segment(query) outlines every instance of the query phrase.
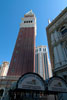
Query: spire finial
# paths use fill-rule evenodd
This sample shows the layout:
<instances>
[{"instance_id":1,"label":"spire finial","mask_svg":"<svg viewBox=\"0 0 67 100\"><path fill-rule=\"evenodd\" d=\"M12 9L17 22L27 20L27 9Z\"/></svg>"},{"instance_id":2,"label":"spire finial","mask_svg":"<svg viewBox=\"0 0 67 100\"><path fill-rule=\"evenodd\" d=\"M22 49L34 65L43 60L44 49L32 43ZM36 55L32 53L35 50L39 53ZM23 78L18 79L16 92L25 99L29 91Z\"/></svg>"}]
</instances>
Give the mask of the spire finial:
<instances>
[{"instance_id":1,"label":"spire finial","mask_svg":"<svg viewBox=\"0 0 67 100\"><path fill-rule=\"evenodd\" d=\"M32 8L30 11L32 12Z\"/></svg>"},{"instance_id":2,"label":"spire finial","mask_svg":"<svg viewBox=\"0 0 67 100\"><path fill-rule=\"evenodd\" d=\"M48 20L48 24L52 23L51 22L49 18Z\"/></svg>"}]
</instances>

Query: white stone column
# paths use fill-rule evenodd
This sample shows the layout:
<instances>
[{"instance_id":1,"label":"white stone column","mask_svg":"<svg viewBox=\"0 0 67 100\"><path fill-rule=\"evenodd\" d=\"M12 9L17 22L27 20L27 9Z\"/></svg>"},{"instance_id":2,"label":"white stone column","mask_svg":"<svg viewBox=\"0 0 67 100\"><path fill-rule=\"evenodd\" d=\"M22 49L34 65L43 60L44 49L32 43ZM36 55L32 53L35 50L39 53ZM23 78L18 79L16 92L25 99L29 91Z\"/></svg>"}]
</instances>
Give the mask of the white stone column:
<instances>
[{"instance_id":1,"label":"white stone column","mask_svg":"<svg viewBox=\"0 0 67 100\"><path fill-rule=\"evenodd\" d=\"M54 48L54 62L55 68L59 67L60 60L59 59L58 51L56 45Z\"/></svg>"},{"instance_id":2,"label":"white stone column","mask_svg":"<svg viewBox=\"0 0 67 100\"><path fill-rule=\"evenodd\" d=\"M58 40L58 33L55 29L54 36L56 43Z\"/></svg>"},{"instance_id":3,"label":"white stone column","mask_svg":"<svg viewBox=\"0 0 67 100\"><path fill-rule=\"evenodd\" d=\"M43 78L43 71L42 60L42 54L40 52L39 56L39 60L40 66L40 74Z\"/></svg>"},{"instance_id":4,"label":"white stone column","mask_svg":"<svg viewBox=\"0 0 67 100\"><path fill-rule=\"evenodd\" d=\"M65 41L62 45L62 48L65 59L67 62L67 51Z\"/></svg>"},{"instance_id":5,"label":"white stone column","mask_svg":"<svg viewBox=\"0 0 67 100\"><path fill-rule=\"evenodd\" d=\"M65 62L64 63L65 58L64 55L61 44L60 44L57 46L59 55L60 61L63 65Z\"/></svg>"},{"instance_id":6,"label":"white stone column","mask_svg":"<svg viewBox=\"0 0 67 100\"><path fill-rule=\"evenodd\" d=\"M54 38L54 34L52 32L51 37L51 44L53 45L55 42Z\"/></svg>"},{"instance_id":7,"label":"white stone column","mask_svg":"<svg viewBox=\"0 0 67 100\"><path fill-rule=\"evenodd\" d=\"M61 35L61 33L55 30L54 34L54 38L56 42L60 41L58 40L62 38Z\"/></svg>"}]
</instances>

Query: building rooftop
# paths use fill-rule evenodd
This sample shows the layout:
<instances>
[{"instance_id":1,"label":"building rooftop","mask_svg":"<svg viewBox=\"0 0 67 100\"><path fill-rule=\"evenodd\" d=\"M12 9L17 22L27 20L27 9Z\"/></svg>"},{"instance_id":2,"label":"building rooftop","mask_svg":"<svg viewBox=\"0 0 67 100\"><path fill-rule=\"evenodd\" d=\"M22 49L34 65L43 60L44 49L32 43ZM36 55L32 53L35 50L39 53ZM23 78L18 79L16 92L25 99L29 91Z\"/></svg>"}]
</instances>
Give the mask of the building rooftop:
<instances>
[{"instance_id":1,"label":"building rooftop","mask_svg":"<svg viewBox=\"0 0 67 100\"><path fill-rule=\"evenodd\" d=\"M33 13L31 9L30 11L25 14L26 15L33 15Z\"/></svg>"},{"instance_id":2,"label":"building rooftop","mask_svg":"<svg viewBox=\"0 0 67 100\"><path fill-rule=\"evenodd\" d=\"M45 47L46 48L48 46L41 45L34 48L40 48Z\"/></svg>"},{"instance_id":3,"label":"building rooftop","mask_svg":"<svg viewBox=\"0 0 67 100\"><path fill-rule=\"evenodd\" d=\"M25 14L24 17L29 17L27 16L31 17L34 17L35 16L33 12L32 11L31 9L30 11Z\"/></svg>"},{"instance_id":4,"label":"building rooftop","mask_svg":"<svg viewBox=\"0 0 67 100\"><path fill-rule=\"evenodd\" d=\"M66 24L67 22L66 23L67 19L67 7L53 20L46 28L46 33L47 31L46 35L47 34L48 43L50 55L51 62L52 68L53 66L53 53L51 43L51 33L53 33L55 29L56 31L64 22L64 20Z\"/></svg>"},{"instance_id":5,"label":"building rooftop","mask_svg":"<svg viewBox=\"0 0 67 100\"><path fill-rule=\"evenodd\" d=\"M56 24L56 22L60 17L64 15L65 12L67 12L67 7L63 10L62 10L60 14L48 25L46 29L50 28L55 22Z\"/></svg>"}]
</instances>

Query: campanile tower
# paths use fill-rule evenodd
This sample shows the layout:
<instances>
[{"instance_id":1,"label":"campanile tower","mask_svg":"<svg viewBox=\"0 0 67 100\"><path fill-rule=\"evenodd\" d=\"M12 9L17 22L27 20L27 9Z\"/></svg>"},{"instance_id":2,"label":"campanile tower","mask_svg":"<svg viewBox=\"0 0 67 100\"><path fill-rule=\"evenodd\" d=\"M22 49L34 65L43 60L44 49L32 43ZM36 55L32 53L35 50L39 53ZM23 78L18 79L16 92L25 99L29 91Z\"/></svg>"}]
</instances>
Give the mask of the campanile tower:
<instances>
[{"instance_id":1,"label":"campanile tower","mask_svg":"<svg viewBox=\"0 0 67 100\"><path fill-rule=\"evenodd\" d=\"M32 11L33 10L30 11L24 15L24 18L22 18L22 23L21 21L19 33L17 38L15 46L12 57L10 64L10 66L8 72L8 76L20 76L26 73L27 72L34 72L35 70L35 43L36 29L36 18Z\"/></svg>"}]
</instances>

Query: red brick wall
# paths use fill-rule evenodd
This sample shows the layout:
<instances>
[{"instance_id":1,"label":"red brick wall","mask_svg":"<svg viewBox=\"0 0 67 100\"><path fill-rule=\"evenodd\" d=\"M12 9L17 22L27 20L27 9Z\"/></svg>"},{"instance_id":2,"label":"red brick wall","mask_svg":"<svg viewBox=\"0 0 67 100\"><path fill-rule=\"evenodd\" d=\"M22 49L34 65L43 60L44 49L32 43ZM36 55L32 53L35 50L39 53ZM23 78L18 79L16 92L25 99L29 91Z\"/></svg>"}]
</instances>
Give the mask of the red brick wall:
<instances>
[{"instance_id":1,"label":"red brick wall","mask_svg":"<svg viewBox=\"0 0 67 100\"><path fill-rule=\"evenodd\" d=\"M31 28L31 27L28 28L21 28L19 32L18 36L14 50L10 64L10 66L8 72L8 76L12 76L16 75L16 76L20 75L20 76L27 72L34 72L35 70L35 53L34 55L35 51L34 48L35 50L35 36L34 27Z\"/></svg>"}]
</instances>

